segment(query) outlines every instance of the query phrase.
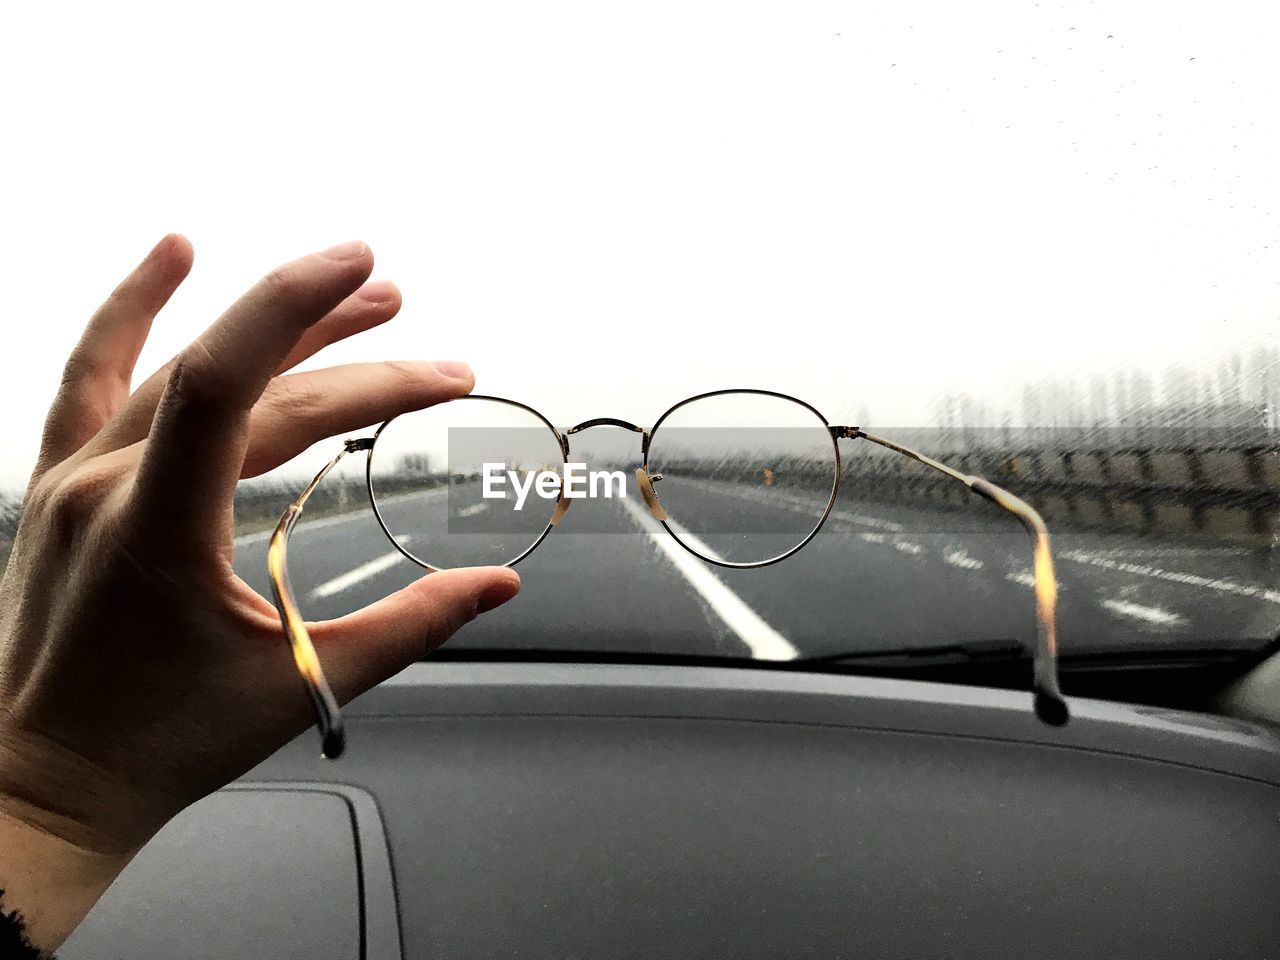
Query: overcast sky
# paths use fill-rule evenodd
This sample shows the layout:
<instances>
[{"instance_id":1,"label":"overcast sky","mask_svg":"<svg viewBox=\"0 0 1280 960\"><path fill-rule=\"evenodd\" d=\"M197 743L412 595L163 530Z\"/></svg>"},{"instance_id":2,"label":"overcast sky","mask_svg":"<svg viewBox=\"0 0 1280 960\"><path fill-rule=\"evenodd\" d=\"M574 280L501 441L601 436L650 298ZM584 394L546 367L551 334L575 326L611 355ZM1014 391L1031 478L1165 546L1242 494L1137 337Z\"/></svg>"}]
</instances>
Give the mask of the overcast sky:
<instances>
[{"instance_id":1,"label":"overcast sky","mask_svg":"<svg viewBox=\"0 0 1280 960\"><path fill-rule=\"evenodd\" d=\"M9 360L0 387L7 433L0 451L0 486L20 483L33 462L41 417L84 319L165 231L185 232L197 247L195 272L157 324L142 367L160 364L274 263L352 236L368 241L407 302L390 326L328 351L322 360L455 357L473 363L481 390L527 401L560 423L607 415L647 422L680 397L721 386L764 386L800 394L838 421L869 407L877 424L927 424L939 392L959 388L1000 403L1024 378L1181 361L1211 363L1228 346L1280 339L1280 37L1268 6L1251 3L454 3L11 3L0 28L0 127L4 140L0 212Z\"/></svg>"}]
</instances>

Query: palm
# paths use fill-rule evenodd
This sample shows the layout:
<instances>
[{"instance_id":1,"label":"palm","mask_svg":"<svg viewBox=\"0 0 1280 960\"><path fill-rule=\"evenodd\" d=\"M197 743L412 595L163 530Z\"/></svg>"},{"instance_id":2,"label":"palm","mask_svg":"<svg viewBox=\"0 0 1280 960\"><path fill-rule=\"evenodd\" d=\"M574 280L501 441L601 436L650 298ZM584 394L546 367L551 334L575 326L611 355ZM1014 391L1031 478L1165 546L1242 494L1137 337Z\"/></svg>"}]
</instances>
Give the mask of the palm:
<instances>
[{"instance_id":1,"label":"palm","mask_svg":"<svg viewBox=\"0 0 1280 960\"><path fill-rule=\"evenodd\" d=\"M309 708L272 605L233 572L232 499L237 481L274 468L323 438L467 393L472 379L446 376L430 364L360 364L301 373L288 371L324 347L391 318L400 306L395 289L383 283L362 287L373 261L364 245L302 259L275 272L238 301L190 347L131 393L127 387L152 319L189 272L192 252L185 240L170 236L159 245L95 315L71 360L50 416L11 561L0 590L0 743L20 761L0 769L0 813L16 810L41 828L95 850L132 851L180 808L245 771L308 726ZM351 616L315 625L311 636L328 661L336 695L344 702L417 658L483 609L513 595L519 581L509 570L481 569L435 574ZM66 782L79 786L69 801Z\"/></svg>"}]
</instances>

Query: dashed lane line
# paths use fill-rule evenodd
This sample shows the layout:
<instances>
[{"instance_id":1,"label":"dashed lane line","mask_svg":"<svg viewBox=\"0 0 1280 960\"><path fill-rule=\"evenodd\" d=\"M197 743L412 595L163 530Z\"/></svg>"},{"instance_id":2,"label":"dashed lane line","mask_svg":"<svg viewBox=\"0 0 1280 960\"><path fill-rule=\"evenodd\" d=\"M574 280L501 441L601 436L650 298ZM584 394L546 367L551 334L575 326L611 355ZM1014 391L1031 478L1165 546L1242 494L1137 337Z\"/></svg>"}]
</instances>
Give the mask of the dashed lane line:
<instances>
[{"instance_id":1,"label":"dashed lane line","mask_svg":"<svg viewBox=\"0 0 1280 960\"><path fill-rule=\"evenodd\" d=\"M983 561L973 557L962 549L949 549L944 551L943 560L948 564L964 570L982 570L985 565Z\"/></svg>"},{"instance_id":2,"label":"dashed lane line","mask_svg":"<svg viewBox=\"0 0 1280 960\"><path fill-rule=\"evenodd\" d=\"M322 583L310 591L308 595L311 600L326 598L345 591L358 584L389 569L405 558L399 551L393 551L360 565L345 573ZM411 538L407 536L396 537L398 543L404 544Z\"/></svg>"},{"instance_id":3,"label":"dashed lane line","mask_svg":"<svg viewBox=\"0 0 1280 960\"><path fill-rule=\"evenodd\" d=\"M1118 556L1146 554L1152 556L1226 555L1236 552L1239 548L1188 548L1170 547L1127 550L1099 551L1072 550L1061 553L1062 559L1125 573L1256 599L1280 605L1280 590L1260 585L1166 569L1156 566L1117 559ZM813 502L797 496L776 491L763 496L730 490L718 491L761 502L772 501L813 511ZM876 517L833 510L831 518L875 527L892 532L903 531L903 525ZM982 561L968 558L973 563L957 562L944 553L943 560L961 569L980 570L983 566ZM1008 579L1023 586L1034 587L1034 580L1028 571L1009 574ZM867 542L878 543L890 542L884 535L860 533L859 537ZM905 553L915 554L914 544L905 546L895 541L894 546ZM1168 615L1183 619L1177 613ZM700 484L710 489L710 484Z\"/></svg>"},{"instance_id":4,"label":"dashed lane line","mask_svg":"<svg viewBox=\"0 0 1280 960\"><path fill-rule=\"evenodd\" d=\"M1023 570L1010 573L1006 575L1006 580L1020 585L1026 587L1035 589L1035 579L1031 572Z\"/></svg>"},{"instance_id":5,"label":"dashed lane line","mask_svg":"<svg viewBox=\"0 0 1280 960\"><path fill-rule=\"evenodd\" d=\"M762 494L749 493L742 489L727 485L724 489L706 481L683 478L683 482L718 495L727 495L767 505L784 506L817 517L825 507L826 503L777 490ZM834 508L828 518L856 525L867 526L892 532L901 532L904 528L902 524L875 516Z\"/></svg>"},{"instance_id":6,"label":"dashed lane line","mask_svg":"<svg viewBox=\"0 0 1280 960\"><path fill-rule=\"evenodd\" d=\"M1140 604L1125 600L1115 599L1104 599L1101 604L1104 608L1122 616L1140 620L1158 626L1174 626L1186 623L1185 618L1178 614L1159 607Z\"/></svg>"},{"instance_id":7,"label":"dashed lane line","mask_svg":"<svg viewBox=\"0 0 1280 960\"><path fill-rule=\"evenodd\" d=\"M1280 604L1280 591L1258 585L1161 568L1146 564L1140 564L1117 560L1078 550L1069 550L1060 554L1064 560L1095 566L1109 570L1228 593L1233 595L1258 599L1271 603Z\"/></svg>"}]
</instances>

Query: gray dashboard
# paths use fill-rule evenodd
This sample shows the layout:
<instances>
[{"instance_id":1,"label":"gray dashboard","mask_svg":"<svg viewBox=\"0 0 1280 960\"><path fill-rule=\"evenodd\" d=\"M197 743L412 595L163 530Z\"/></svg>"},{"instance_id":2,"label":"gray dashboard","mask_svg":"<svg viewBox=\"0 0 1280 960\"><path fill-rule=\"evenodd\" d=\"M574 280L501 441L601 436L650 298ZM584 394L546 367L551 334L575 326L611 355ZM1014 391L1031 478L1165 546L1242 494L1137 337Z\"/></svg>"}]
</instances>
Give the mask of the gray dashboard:
<instances>
[{"instance_id":1,"label":"gray dashboard","mask_svg":"<svg viewBox=\"0 0 1280 960\"><path fill-rule=\"evenodd\" d=\"M62 953L63 958L265 956L404 958L827 957L1260 957L1280 955L1280 740L1272 728L1216 717L1077 700L1066 728L1042 727L1031 714L1029 694L893 680L743 669L573 664L440 663L416 665L349 706L349 754L338 762L324 762L310 733L169 826L133 864Z\"/></svg>"}]
</instances>

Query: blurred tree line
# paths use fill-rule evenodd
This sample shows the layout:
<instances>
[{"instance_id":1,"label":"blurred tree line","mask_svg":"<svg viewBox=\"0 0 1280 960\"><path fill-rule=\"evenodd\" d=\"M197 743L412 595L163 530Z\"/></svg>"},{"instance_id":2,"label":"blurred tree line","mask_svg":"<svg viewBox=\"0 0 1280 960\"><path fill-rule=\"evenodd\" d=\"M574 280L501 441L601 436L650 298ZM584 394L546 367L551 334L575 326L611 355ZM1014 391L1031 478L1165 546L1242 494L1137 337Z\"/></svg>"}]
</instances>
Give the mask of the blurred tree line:
<instances>
[{"instance_id":1,"label":"blurred tree line","mask_svg":"<svg viewBox=\"0 0 1280 960\"><path fill-rule=\"evenodd\" d=\"M1078 376L1051 377L1023 384L1019 392L1003 405L980 400L965 392L948 392L937 401L937 428L957 439L967 431L998 429L1008 433L1010 442L1022 442L1026 436L1050 427L1070 431L1062 440L1093 434L1099 440L1105 430L1116 440L1136 444L1149 432L1212 427L1223 442L1250 442L1280 427L1280 347L1259 345L1248 351L1237 350L1223 355L1216 365L1172 364L1156 375L1134 367Z\"/></svg>"},{"instance_id":2,"label":"blurred tree line","mask_svg":"<svg viewBox=\"0 0 1280 960\"><path fill-rule=\"evenodd\" d=\"M20 495L15 493L0 491L0 570L2 570L8 559L12 546L12 542L20 518L21 506Z\"/></svg>"}]
</instances>

